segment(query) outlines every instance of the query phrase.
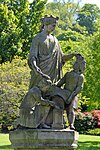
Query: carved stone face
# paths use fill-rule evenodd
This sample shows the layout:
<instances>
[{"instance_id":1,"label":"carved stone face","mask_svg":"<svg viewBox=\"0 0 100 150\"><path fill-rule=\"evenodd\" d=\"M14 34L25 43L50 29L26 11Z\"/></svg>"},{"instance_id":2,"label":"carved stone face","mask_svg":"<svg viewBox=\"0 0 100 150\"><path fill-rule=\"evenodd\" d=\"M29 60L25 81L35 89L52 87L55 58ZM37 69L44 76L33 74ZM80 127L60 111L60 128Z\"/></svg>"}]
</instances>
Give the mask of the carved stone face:
<instances>
[{"instance_id":1,"label":"carved stone face","mask_svg":"<svg viewBox=\"0 0 100 150\"><path fill-rule=\"evenodd\" d=\"M56 24L57 23L52 23L54 24L45 25L44 29L48 32L50 33L51 32L55 30Z\"/></svg>"},{"instance_id":2,"label":"carved stone face","mask_svg":"<svg viewBox=\"0 0 100 150\"><path fill-rule=\"evenodd\" d=\"M80 69L82 73L83 73L86 68L86 64L87 63L84 62L80 63Z\"/></svg>"},{"instance_id":3,"label":"carved stone face","mask_svg":"<svg viewBox=\"0 0 100 150\"><path fill-rule=\"evenodd\" d=\"M81 54L79 54L76 56L76 60L73 66L73 67L75 71L76 72L83 73L86 68L86 62L84 58Z\"/></svg>"},{"instance_id":4,"label":"carved stone face","mask_svg":"<svg viewBox=\"0 0 100 150\"><path fill-rule=\"evenodd\" d=\"M48 80L43 79L39 82L38 87L39 87L41 91L46 92L47 92L49 88L50 88L52 83L50 82L52 81Z\"/></svg>"},{"instance_id":5,"label":"carved stone face","mask_svg":"<svg viewBox=\"0 0 100 150\"><path fill-rule=\"evenodd\" d=\"M86 68L86 64L83 60L83 62L75 62L75 63L73 67L76 72L78 72L83 73Z\"/></svg>"}]
</instances>

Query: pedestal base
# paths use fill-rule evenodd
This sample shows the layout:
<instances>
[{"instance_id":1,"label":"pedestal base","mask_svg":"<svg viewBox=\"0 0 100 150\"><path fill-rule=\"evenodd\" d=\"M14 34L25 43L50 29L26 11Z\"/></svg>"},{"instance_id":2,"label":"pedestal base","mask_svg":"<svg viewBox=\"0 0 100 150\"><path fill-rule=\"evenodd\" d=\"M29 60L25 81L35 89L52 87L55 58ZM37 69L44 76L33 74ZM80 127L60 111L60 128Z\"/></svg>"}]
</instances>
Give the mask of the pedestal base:
<instances>
[{"instance_id":1,"label":"pedestal base","mask_svg":"<svg viewBox=\"0 0 100 150\"><path fill-rule=\"evenodd\" d=\"M9 138L12 144L12 146L14 149L15 150L46 150L53 150L51 149L58 150L72 150L76 148L77 148L77 144L78 138L79 137L78 132L72 130L62 129L64 130L47 129L18 129L14 131L11 131L9 137Z\"/></svg>"}]
</instances>

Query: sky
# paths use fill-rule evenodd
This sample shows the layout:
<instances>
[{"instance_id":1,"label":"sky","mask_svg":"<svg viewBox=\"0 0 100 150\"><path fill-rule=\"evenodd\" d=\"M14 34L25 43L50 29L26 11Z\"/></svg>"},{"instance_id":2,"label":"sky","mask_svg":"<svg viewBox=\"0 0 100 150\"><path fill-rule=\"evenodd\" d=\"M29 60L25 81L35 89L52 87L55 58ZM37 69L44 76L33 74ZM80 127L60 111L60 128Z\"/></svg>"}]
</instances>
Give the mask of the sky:
<instances>
[{"instance_id":1,"label":"sky","mask_svg":"<svg viewBox=\"0 0 100 150\"><path fill-rule=\"evenodd\" d=\"M81 5L84 5L85 3L96 4L100 9L100 0L80 0L81 2L80 1ZM52 2L54 0L48 0L48 2ZM74 0L74 2L77 2L79 0Z\"/></svg>"}]
</instances>

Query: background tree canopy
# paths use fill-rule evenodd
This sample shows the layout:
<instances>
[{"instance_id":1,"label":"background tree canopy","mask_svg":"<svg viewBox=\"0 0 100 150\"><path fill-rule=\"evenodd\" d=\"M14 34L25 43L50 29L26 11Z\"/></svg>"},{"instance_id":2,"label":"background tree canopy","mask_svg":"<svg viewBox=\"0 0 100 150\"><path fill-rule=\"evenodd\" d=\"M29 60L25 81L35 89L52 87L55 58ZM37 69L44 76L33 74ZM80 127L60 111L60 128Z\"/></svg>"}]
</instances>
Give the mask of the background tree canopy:
<instances>
[{"instance_id":1,"label":"background tree canopy","mask_svg":"<svg viewBox=\"0 0 100 150\"><path fill-rule=\"evenodd\" d=\"M3 0L3 1L1 0L0 5L0 46L0 59L1 63L6 62L4 61L9 61L11 62L15 55L21 56L24 58L26 58L30 48L31 41L33 36L38 32L40 23L40 19L43 15L44 8L47 0L35 0L31 3L30 4L28 0Z\"/></svg>"},{"instance_id":2,"label":"background tree canopy","mask_svg":"<svg viewBox=\"0 0 100 150\"><path fill-rule=\"evenodd\" d=\"M70 0L66 1L56 1L51 3L47 3L46 4L47 0L35 0L31 3L27 0L1 0L0 3L0 64L1 62L0 69L1 78L0 80L1 84L0 91L0 122L5 122L9 124L18 116L19 107L22 100L27 91L30 77L30 70L27 64L27 59L32 39L39 30L40 24L40 18L46 14L58 16L59 18L59 22L58 26L54 32L55 35L58 39L64 53L70 53L74 52L81 53L85 57L87 64L87 68L85 72L85 79L84 88L79 97L79 106L83 111L90 110L96 109L100 109L100 103L99 101L100 95L100 62L100 9L96 5L92 4L86 4L81 8L77 2L77 4ZM64 73L70 70L74 60L70 60L72 61L66 63L64 67Z\"/></svg>"}]
</instances>

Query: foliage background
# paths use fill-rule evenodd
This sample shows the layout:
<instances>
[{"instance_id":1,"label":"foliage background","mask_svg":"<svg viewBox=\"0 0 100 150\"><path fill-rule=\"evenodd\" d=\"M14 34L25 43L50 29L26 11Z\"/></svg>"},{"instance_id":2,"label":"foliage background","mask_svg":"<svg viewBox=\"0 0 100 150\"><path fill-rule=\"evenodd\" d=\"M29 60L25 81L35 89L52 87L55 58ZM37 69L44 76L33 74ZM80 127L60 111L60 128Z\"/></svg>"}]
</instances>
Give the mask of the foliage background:
<instances>
[{"instance_id":1,"label":"foliage background","mask_svg":"<svg viewBox=\"0 0 100 150\"><path fill-rule=\"evenodd\" d=\"M27 64L27 60L21 60L21 58L20 57L16 57L16 58L12 60L12 63L8 62L4 63L0 66L0 75L1 73L0 80L1 85L0 92L0 122L1 122L7 125L7 126L11 126L12 122L18 117L19 113L19 108L22 101L25 95L28 90L30 75L30 70Z\"/></svg>"},{"instance_id":2,"label":"foliage background","mask_svg":"<svg viewBox=\"0 0 100 150\"><path fill-rule=\"evenodd\" d=\"M52 15L59 16L59 22L57 27L53 34L58 38L59 42L64 53L70 53L74 52L81 53L85 58L87 63L87 67L85 72L85 76L84 87L82 91L79 95L79 108L83 111L90 111L94 109L100 109L100 101L99 103L100 95L100 9L94 4L86 4L81 8L77 2L77 4L72 1L66 1L64 0L61 2L57 0L56 3L52 2L47 4L47 0L35 0L31 3L27 0L1 0L0 3L0 76L1 74L0 81L1 85L0 90L0 123L4 122L4 123L8 125L12 123L14 119L18 116L19 108L21 102L28 89L29 82L30 78L30 70L27 64L27 60L32 39L39 31L40 23L40 18L46 14ZM64 73L72 69L72 65L74 61L74 59L65 64L63 69Z\"/></svg>"}]
</instances>

